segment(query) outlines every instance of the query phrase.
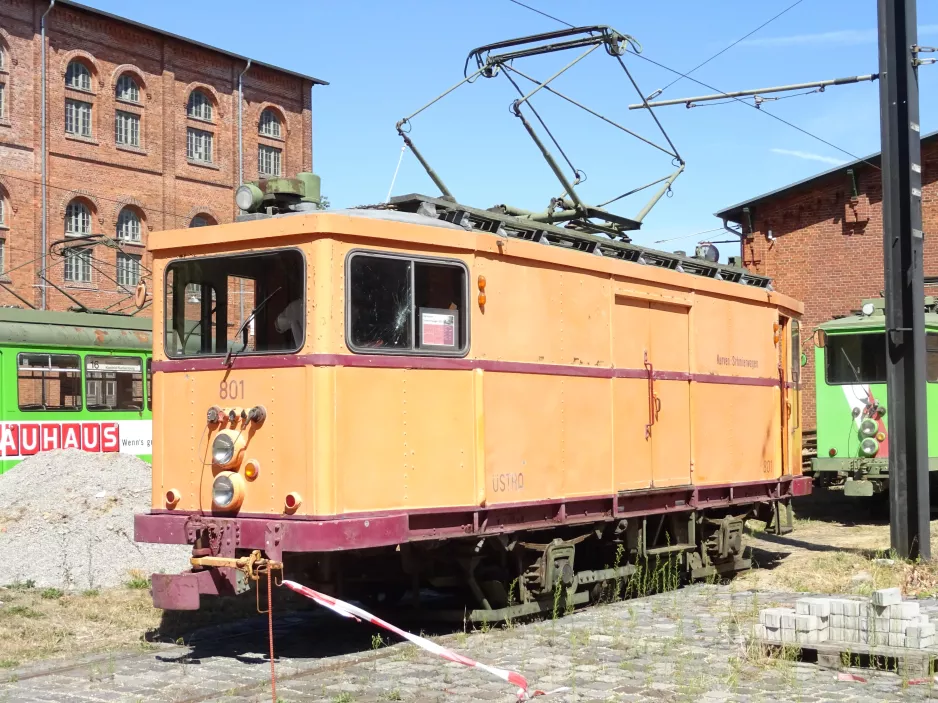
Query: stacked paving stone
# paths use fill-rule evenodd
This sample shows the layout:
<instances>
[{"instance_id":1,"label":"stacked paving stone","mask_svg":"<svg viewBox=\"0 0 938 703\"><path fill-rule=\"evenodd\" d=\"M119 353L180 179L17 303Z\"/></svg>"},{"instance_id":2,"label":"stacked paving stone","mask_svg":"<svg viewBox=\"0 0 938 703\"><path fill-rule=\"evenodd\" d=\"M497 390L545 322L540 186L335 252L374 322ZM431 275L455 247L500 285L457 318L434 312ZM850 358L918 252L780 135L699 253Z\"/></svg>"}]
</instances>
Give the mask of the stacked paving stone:
<instances>
[{"instance_id":1,"label":"stacked paving stone","mask_svg":"<svg viewBox=\"0 0 938 703\"><path fill-rule=\"evenodd\" d=\"M903 602L899 588L876 590L869 601L832 598L804 598L797 600L795 608L769 608L761 611L759 624L754 626L754 637L770 643L813 644L826 642L921 649L933 646L936 642L935 625L930 623L927 615L920 614L918 602Z\"/></svg>"}]
</instances>

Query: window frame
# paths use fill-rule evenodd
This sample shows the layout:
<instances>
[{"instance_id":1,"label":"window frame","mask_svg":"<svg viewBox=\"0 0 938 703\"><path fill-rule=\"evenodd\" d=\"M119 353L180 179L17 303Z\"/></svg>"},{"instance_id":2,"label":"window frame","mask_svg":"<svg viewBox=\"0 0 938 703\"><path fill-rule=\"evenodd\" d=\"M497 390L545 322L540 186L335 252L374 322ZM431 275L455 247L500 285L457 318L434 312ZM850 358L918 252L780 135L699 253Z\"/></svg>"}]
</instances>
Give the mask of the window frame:
<instances>
[{"instance_id":1,"label":"window frame","mask_svg":"<svg viewBox=\"0 0 938 703\"><path fill-rule=\"evenodd\" d=\"M66 237L86 237L92 234L92 213L90 208L78 198L73 198L66 206L64 233ZM73 206L82 208L83 213L87 215L87 230L70 230L69 225L71 218L69 211Z\"/></svg>"},{"instance_id":2,"label":"window frame","mask_svg":"<svg viewBox=\"0 0 938 703\"><path fill-rule=\"evenodd\" d=\"M217 259L255 257L262 255L277 254L287 252L295 252L299 254L303 267L299 280L302 281L303 309L308 311L308 280L307 276L308 264L305 252L299 247L279 247L281 248L259 250L244 253L175 258L167 262L163 274L163 316L161 333L164 354L170 361L199 359L224 358L228 352L216 352L187 355L175 355L170 353L167 346L167 333L173 326L172 311L168 309L169 274L174 264L181 262L185 263ZM236 356L287 356L298 355L305 346L309 332L309 318L303 324L303 336L294 350L278 349L266 351L246 350L238 352Z\"/></svg>"},{"instance_id":3,"label":"window frame","mask_svg":"<svg viewBox=\"0 0 938 703\"><path fill-rule=\"evenodd\" d=\"M84 381L84 390L83 395L84 409L88 412L117 413L144 413L146 406L146 393L145 378L146 370L143 355L139 356L131 354L101 354L89 353L84 356L81 370ZM117 388L117 379L102 378L98 379L92 379L88 377L89 371L88 367L89 359L136 359L140 364L141 406L137 409L128 409L90 406L88 402L88 385L95 381L102 384L111 382L115 384L115 400L117 400L116 394ZM96 371L92 369L90 372L103 374L110 373L118 374L123 372L114 372ZM105 389L102 395L105 399L107 395L106 386L101 386Z\"/></svg>"},{"instance_id":4,"label":"window frame","mask_svg":"<svg viewBox=\"0 0 938 703\"><path fill-rule=\"evenodd\" d=\"M17 373L16 377L17 403L17 410L21 412L82 412L85 406L82 358L80 354L75 354L44 351L21 351L16 354L15 360ZM26 355L44 355L50 357L50 364L52 355L73 358L77 360L77 366L75 370L78 375L78 398L80 402L77 407L59 407L51 409L45 408L24 408L20 401L19 382L21 356ZM45 376L40 376L43 386L43 394L45 386ZM52 367L34 367L38 369Z\"/></svg>"},{"instance_id":5,"label":"window frame","mask_svg":"<svg viewBox=\"0 0 938 703\"><path fill-rule=\"evenodd\" d=\"M115 126L115 144L118 146L133 149L142 149L142 120L140 114L120 109L116 109L114 122ZM136 135L136 142L119 139L122 131L125 137L128 135ZM135 122L135 130L129 127Z\"/></svg>"},{"instance_id":6,"label":"window frame","mask_svg":"<svg viewBox=\"0 0 938 703\"><path fill-rule=\"evenodd\" d=\"M136 105L141 105L140 94L140 83L132 72L126 71L119 76L115 85L115 101ZM136 92L136 98L124 97L121 93L121 83L126 80L130 82L133 87L132 92Z\"/></svg>"},{"instance_id":7,"label":"window frame","mask_svg":"<svg viewBox=\"0 0 938 703\"><path fill-rule=\"evenodd\" d=\"M67 89L80 91L86 93L93 93L94 79L94 71L83 61L77 58L72 58L66 66L66 72L64 84ZM85 70L85 74L81 75L87 75L88 83L88 87L78 85L74 85L70 82L69 73L73 65L79 66Z\"/></svg>"},{"instance_id":8,"label":"window frame","mask_svg":"<svg viewBox=\"0 0 938 703\"><path fill-rule=\"evenodd\" d=\"M881 381L858 381L832 382L830 379L830 359L829 354L830 346L825 344L824 355L824 382L826 386L865 385L886 385L887 381L885 379ZM865 331L849 332L839 334L829 335L828 340L839 337L870 335L882 335L885 351L885 330L863 330ZM938 330L934 330L926 329L926 367L927 365L927 340L929 336L938 338ZM927 383L935 384L938 383L938 378L932 380L928 379L926 373L926 379Z\"/></svg>"},{"instance_id":9,"label":"window frame","mask_svg":"<svg viewBox=\"0 0 938 703\"><path fill-rule=\"evenodd\" d=\"M6 119L7 109L7 93L6 89L7 85L6 81L0 79L0 120Z\"/></svg>"},{"instance_id":10,"label":"window frame","mask_svg":"<svg viewBox=\"0 0 938 703\"><path fill-rule=\"evenodd\" d=\"M186 118L192 119L211 124L215 124L215 108L214 101L207 91L201 88L197 87L192 90L187 98L186 109ZM197 93L201 96L201 100L200 111L203 113L208 112L208 118L203 115L193 114L191 110L193 99Z\"/></svg>"},{"instance_id":11,"label":"window frame","mask_svg":"<svg viewBox=\"0 0 938 703\"><path fill-rule=\"evenodd\" d=\"M258 135L269 139L283 140L284 125L280 115L277 111L272 108L268 107L262 110L259 118L258 127ZM269 115L274 118L267 123L277 124L276 133L272 131L265 131L265 115Z\"/></svg>"},{"instance_id":12,"label":"window frame","mask_svg":"<svg viewBox=\"0 0 938 703\"><path fill-rule=\"evenodd\" d=\"M68 247L63 253L63 282L71 284L90 285L93 283L93 269L91 265L91 253L89 248L81 247ZM69 270L69 257L78 262L81 274L87 271L88 278L71 278L66 275Z\"/></svg>"},{"instance_id":13,"label":"window frame","mask_svg":"<svg viewBox=\"0 0 938 703\"><path fill-rule=\"evenodd\" d=\"M140 269L142 262L142 256L124 251L118 251L116 259L116 275L117 285L123 287L133 287L139 284L141 277ZM136 265L130 267L136 269L136 281L130 282L121 280L123 274L127 274L127 266L122 267L121 263L122 259Z\"/></svg>"},{"instance_id":14,"label":"window frame","mask_svg":"<svg viewBox=\"0 0 938 703\"><path fill-rule=\"evenodd\" d=\"M186 132L186 158L188 162L215 165L214 135L213 131L202 129L196 127L188 126ZM194 137L201 140L202 151L205 152L205 144L208 143L209 149L208 159L201 158L197 156L190 155L189 150L190 137Z\"/></svg>"},{"instance_id":15,"label":"window frame","mask_svg":"<svg viewBox=\"0 0 938 703\"><path fill-rule=\"evenodd\" d=\"M65 134L73 138L88 140L94 139L94 103L84 100L80 100L76 98L65 98L65 121L64 128ZM74 113L72 121L74 126L78 127L79 131L73 131L69 130L69 106L73 107ZM82 113L87 109L87 122L88 132L84 133L81 128L85 123L81 118Z\"/></svg>"},{"instance_id":16,"label":"window frame","mask_svg":"<svg viewBox=\"0 0 938 703\"><path fill-rule=\"evenodd\" d=\"M258 145L258 177L277 178L282 177L283 171L283 149L277 146L260 143ZM276 173L269 171L261 171L262 162L266 159L262 155L266 153L271 162L276 161L276 165L278 169Z\"/></svg>"},{"instance_id":17,"label":"window frame","mask_svg":"<svg viewBox=\"0 0 938 703\"><path fill-rule=\"evenodd\" d=\"M138 244L142 243L143 233L142 217L130 206L124 206L118 214L115 235L117 241L134 244ZM136 237L130 237L124 236L122 229L125 219L132 219L136 222Z\"/></svg>"},{"instance_id":18,"label":"window frame","mask_svg":"<svg viewBox=\"0 0 938 703\"><path fill-rule=\"evenodd\" d=\"M471 316L472 310L470 278L470 271L466 263L458 259L356 248L349 251L345 261L345 290L344 335L347 348L354 354L400 356L425 356L432 357L465 358L471 350ZM365 256L447 266L460 267L464 273L464 292L467 309L458 311L460 322L465 339L462 348L457 351L448 351L441 349L420 349L415 346L407 349L360 347L353 344L351 338L352 297L350 288L351 276L351 262L357 256ZM414 301L415 266L411 266L411 326L414 346L417 338L417 307Z\"/></svg>"}]
</instances>

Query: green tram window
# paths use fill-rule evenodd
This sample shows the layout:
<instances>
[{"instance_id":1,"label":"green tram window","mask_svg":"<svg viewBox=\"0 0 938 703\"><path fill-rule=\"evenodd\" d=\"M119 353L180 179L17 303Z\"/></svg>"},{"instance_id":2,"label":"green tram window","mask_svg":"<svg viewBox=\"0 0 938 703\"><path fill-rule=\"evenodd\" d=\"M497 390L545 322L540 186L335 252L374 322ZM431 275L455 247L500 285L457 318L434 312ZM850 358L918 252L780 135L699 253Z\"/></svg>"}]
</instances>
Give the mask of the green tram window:
<instances>
[{"instance_id":1,"label":"green tram window","mask_svg":"<svg viewBox=\"0 0 938 703\"><path fill-rule=\"evenodd\" d=\"M152 411L152 359L147 358L146 363L146 375L147 397L147 410Z\"/></svg>"},{"instance_id":2,"label":"green tram window","mask_svg":"<svg viewBox=\"0 0 938 703\"><path fill-rule=\"evenodd\" d=\"M826 363L826 380L829 385L870 384L879 384L886 383L886 345L884 333L866 333L864 334L828 334L825 351ZM928 332L926 336L926 380L931 383L938 383L938 333Z\"/></svg>"},{"instance_id":3,"label":"green tram window","mask_svg":"<svg viewBox=\"0 0 938 703\"><path fill-rule=\"evenodd\" d=\"M37 353L20 353L17 357L17 393L19 409L25 411L77 411L82 410L80 357L76 355Z\"/></svg>"},{"instance_id":4,"label":"green tram window","mask_svg":"<svg viewBox=\"0 0 938 703\"><path fill-rule=\"evenodd\" d=\"M86 355L85 360L86 394L86 403L88 411L143 411L143 391L142 360L138 357L96 356Z\"/></svg>"},{"instance_id":5,"label":"green tram window","mask_svg":"<svg viewBox=\"0 0 938 703\"><path fill-rule=\"evenodd\" d=\"M304 255L295 248L251 254L175 260L167 268L165 290L165 347L167 356L175 358L207 355L274 353L292 353L300 350L305 340L306 312L305 298L306 278Z\"/></svg>"}]
</instances>

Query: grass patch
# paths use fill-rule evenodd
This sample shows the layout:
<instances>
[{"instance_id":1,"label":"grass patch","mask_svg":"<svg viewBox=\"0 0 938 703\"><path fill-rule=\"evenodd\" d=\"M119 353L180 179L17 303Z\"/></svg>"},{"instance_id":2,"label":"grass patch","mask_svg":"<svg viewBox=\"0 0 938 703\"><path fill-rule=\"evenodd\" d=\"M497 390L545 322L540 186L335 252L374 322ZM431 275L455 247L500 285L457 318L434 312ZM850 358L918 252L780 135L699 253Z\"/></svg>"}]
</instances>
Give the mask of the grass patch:
<instances>
[{"instance_id":1,"label":"grass patch","mask_svg":"<svg viewBox=\"0 0 938 703\"><path fill-rule=\"evenodd\" d=\"M150 580L144 573L138 570L131 570L129 573L129 577L125 584L128 589L136 590L150 589Z\"/></svg>"},{"instance_id":2,"label":"grass patch","mask_svg":"<svg viewBox=\"0 0 938 703\"><path fill-rule=\"evenodd\" d=\"M63 591L57 588L47 588L42 590L40 594L41 598L48 600L56 600L60 598L64 595Z\"/></svg>"}]
</instances>

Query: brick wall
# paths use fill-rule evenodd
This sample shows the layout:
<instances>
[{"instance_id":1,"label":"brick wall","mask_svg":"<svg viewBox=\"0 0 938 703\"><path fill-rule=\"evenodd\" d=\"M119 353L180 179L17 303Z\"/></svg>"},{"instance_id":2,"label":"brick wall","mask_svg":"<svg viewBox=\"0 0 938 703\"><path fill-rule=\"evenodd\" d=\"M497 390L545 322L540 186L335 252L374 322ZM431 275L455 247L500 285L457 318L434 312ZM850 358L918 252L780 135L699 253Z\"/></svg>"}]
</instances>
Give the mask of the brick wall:
<instances>
[{"instance_id":1,"label":"brick wall","mask_svg":"<svg viewBox=\"0 0 938 703\"><path fill-rule=\"evenodd\" d=\"M144 245L149 231L186 227L198 216L210 222L230 222L237 212L232 197L238 183L238 77L245 63L234 57L80 9L58 3L47 19L48 243L64 239L66 207L77 197L91 212L91 233L115 237L122 208L129 208L141 219L141 243L121 245L125 254L141 257L143 275L150 268ZM2 283L28 302L38 306L41 245L41 67L40 18L49 3L33 0L0 0L0 46L5 58L0 80L5 85L6 107L0 119L0 194L5 212L0 234L4 247ZM282 149L281 171L285 176L312 168L311 80L254 65L244 76L243 133L244 179L258 178L258 143ZM117 249L99 245L94 248L90 283L65 283L63 257L50 255L47 276L90 307L120 306L127 295L116 282ZM65 101L70 99L92 104L91 137L85 138L65 134ZM212 164L195 163L187 158L187 130L190 126L213 134ZM119 110L140 116L140 147L119 146L115 137L115 112ZM210 98L213 115L209 123L187 117L186 105L191 91L200 90ZM65 75L69 61L80 61L91 71L91 91L66 88ZM116 99L116 81L127 73L139 84L139 102L133 104ZM283 124L280 139L258 135L260 113L269 107ZM74 304L57 290L48 288L48 307L57 311ZM24 305L8 290L0 287L0 305Z\"/></svg>"},{"instance_id":2,"label":"brick wall","mask_svg":"<svg viewBox=\"0 0 938 703\"><path fill-rule=\"evenodd\" d=\"M772 277L774 289L805 302L802 340L809 359L802 376L807 390L804 396L804 428L815 427L813 343L810 335L815 326L837 315L849 314L858 309L863 298L879 297L884 288L881 171L871 166L863 164L855 168L859 197L853 202L852 185L844 170L830 175L807 190L792 190L756 204L752 236L743 238L741 255L746 268ZM938 139L931 139L922 143L923 179L923 218L925 237L924 271L926 276L938 275L938 203ZM771 229L773 240L767 236Z\"/></svg>"}]
</instances>

